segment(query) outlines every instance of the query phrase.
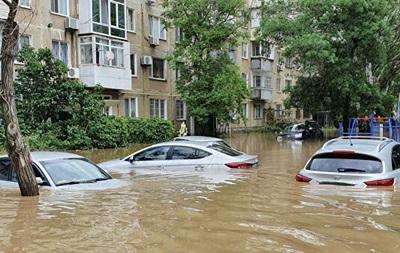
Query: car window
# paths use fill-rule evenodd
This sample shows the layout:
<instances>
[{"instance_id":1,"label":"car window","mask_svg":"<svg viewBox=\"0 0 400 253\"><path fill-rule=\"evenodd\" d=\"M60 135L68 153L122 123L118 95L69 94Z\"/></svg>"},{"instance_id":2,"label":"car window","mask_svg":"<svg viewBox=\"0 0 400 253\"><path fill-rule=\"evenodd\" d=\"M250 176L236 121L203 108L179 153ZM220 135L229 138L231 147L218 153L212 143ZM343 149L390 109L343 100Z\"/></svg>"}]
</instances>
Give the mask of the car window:
<instances>
[{"instance_id":1,"label":"car window","mask_svg":"<svg viewBox=\"0 0 400 253\"><path fill-rule=\"evenodd\" d=\"M224 145L214 144L207 147L217 151L230 156L238 156L242 155L242 153Z\"/></svg>"},{"instance_id":2,"label":"car window","mask_svg":"<svg viewBox=\"0 0 400 253\"><path fill-rule=\"evenodd\" d=\"M374 157L366 155L360 154L342 154L328 153L324 153L314 157L306 168L307 170L324 172L347 173L381 173L383 169L382 166L382 162L378 159Z\"/></svg>"},{"instance_id":3,"label":"car window","mask_svg":"<svg viewBox=\"0 0 400 253\"><path fill-rule=\"evenodd\" d=\"M105 179L110 179L109 175L105 174L101 169L92 163L85 159L59 159L55 160L44 161L41 163L56 185L67 184L71 182L75 182L92 180Z\"/></svg>"},{"instance_id":4,"label":"car window","mask_svg":"<svg viewBox=\"0 0 400 253\"><path fill-rule=\"evenodd\" d=\"M188 147L174 147L173 150L171 158L171 160L191 159L201 159L211 155L211 154L207 152L200 149Z\"/></svg>"},{"instance_id":5,"label":"car window","mask_svg":"<svg viewBox=\"0 0 400 253\"><path fill-rule=\"evenodd\" d=\"M146 161L161 160L165 160L167 159L167 155L170 148L169 146L163 146L161 147L157 147L146 150L134 156L133 159L135 161Z\"/></svg>"},{"instance_id":6,"label":"car window","mask_svg":"<svg viewBox=\"0 0 400 253\"><path fill-rule=\"evenodd\" d=\"M0 180L9 181L11 180L10 176L11 168L11 163L10 159L6 158L7 159L1 159L0 162Z\"/></svg>"},{"instance_id":7,"label":"car window","mask_svg":"<svg viewBox=\"0 0 400 253\"><path fill-rule=\"evenodd\" d=\"M400 167L400 145L395 145L397 146L393 147L392 152L392 166L393 170L399 169Z\"/></svg>"}]
</instances>

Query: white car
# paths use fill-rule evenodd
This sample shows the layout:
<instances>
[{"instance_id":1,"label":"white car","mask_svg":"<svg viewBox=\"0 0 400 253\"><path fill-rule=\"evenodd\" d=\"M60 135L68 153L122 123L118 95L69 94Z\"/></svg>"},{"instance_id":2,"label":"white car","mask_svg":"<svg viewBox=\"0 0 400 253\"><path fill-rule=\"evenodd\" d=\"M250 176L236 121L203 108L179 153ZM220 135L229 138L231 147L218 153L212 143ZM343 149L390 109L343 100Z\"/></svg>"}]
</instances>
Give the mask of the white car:
<instances>
[{"instance_id":1,"label":"white car","mask_svg":"<svg viewBox=\"0 0 400 253\"><path fill-rule=\"evenodd\" d=\"M75 154L58 152L31 152L32 164L35 175L39 185L41 186L56 187L67 185L71 185L93 183L100 181L105 181L113 178L105 171L87 159L81 156ZM0 156L0 186L18 186L16 174L12 167L10 158L6 155Z\"/></svg>"},{"instance_id":2,"label":"white car","mask_svg":"<svg viewBox=\"0 0 400 253\"><path fill-rule=\"evenodd\" d=\"M296 176L296 180L300 182L306 182L318 184L348 185L371 186L390 186L396 184L400 184L400 143L384 137L343 137L331 140L325 143L322 148L315 153L300 172Z\"/></svg>"},{"instance_id":3,"label":"white car","mask_svg":"<svg viewBox=\"0 0 400 253\"><path fill-rule=\"evenodd\" d=\"M200 142L209 143L210 145L213 144L218 144L233 148L223 140L219 138L214 137L202 136L180 136L182 137L177 137L172 140L177 141L185 141Z\"/></svg>"},{"instance_id":4,"label":"white car","mask_svg":"<svg viewBox=\"0 0 400 253\"><path fill-rule=\"evenodd\" d=\"M179 141L172 141L153 145L138 151L124 158L105 162L98 164L101 167L111 172L117 172L127 168L130 169L143 168L169 170L201 171L205 171L212 168L225 168L229 169L238 168L249 168L258 163L257 156L248 155L235 150L227 146L215 143L211 144L207 142Z\"/></svg>"}]
</instances>

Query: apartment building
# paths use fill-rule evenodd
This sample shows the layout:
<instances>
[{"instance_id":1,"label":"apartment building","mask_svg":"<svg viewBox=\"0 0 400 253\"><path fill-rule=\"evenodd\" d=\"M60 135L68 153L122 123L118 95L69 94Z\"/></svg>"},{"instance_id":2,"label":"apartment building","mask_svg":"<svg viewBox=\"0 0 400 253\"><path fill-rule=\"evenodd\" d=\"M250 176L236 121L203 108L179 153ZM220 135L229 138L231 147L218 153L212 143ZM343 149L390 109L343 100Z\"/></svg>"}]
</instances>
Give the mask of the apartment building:
<instances>
[{"instance_id":1,"label":"apartment building","mask_svg":"<svg viewBox=\"0 0 400 253\"><path fill-rule=\"evenodd\" d=\"M179 98L175 89L176 73L168 65L165 58L173 49L179 34L173 29L165 30L161 21L162 8L160 0L20 0L20 9L17 17L21 30L19 48L27 44L36 48L45 47L51 48L54 56L64 61L69 67L68 78L79 79L89 88L99 84L104 88L103 98L106 105L104 112L109 115L121 115L133 117L152 117L174 120L178 125L183 121L188 121L186 106ZM240 66L242 76L248 84L251 91L251 97L243 103L243 112L247 119L247 127L262 126L266 121L266 109L271 108L278 117L289 116L294 118L297 114L285 109L282 102L285 96L282 92L284 85L295 85L296 71L288 66L284 67L280 62L279 53L274 49L267 55L262 47L256 42L253 36L247 41L243 41L239 47L230 49L231 59ZM248 28L251 33L256 29L260 21L259 8L261 4L257 1L249 1L252 18ZM6 18L8 8L0 0L0 29L2 19ZM244 124L236 124L239 128Z\"/></svg>"}]
</instances>

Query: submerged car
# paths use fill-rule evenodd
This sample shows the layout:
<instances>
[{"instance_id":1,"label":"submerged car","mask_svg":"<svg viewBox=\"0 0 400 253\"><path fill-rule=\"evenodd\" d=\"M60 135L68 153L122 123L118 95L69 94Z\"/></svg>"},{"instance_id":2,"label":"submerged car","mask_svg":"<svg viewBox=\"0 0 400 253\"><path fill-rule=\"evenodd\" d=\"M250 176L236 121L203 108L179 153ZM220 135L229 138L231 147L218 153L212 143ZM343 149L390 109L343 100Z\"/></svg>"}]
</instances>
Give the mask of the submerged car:
<instances>
[{"instance_id":1,"label":"submerged car","mask_svg":"<svg viewBox=\"0 0 400 253\"><path fill-rule=\"evenodd\" d=\"M305 121L304 123L292 124L288 126L277 136L277 140L280 141L287 139L290 140L302 140L310 138L317 138L322 139L324 136L323 132L320 127L318 123L314 121Z\"/></svg>"},{"instance_id":2,"label":"submerged car","mask_svg":"<svg viewBox=\"0 0 400 253\"><path fill-rule=\"evenodd\" d=\"M225 146L232 148L232 147L223 140L219 138L206 136L180 136L182 137L177 137L172 140L177 141L186 141L199 142L213 144L217 144Z\"/></svg>"},{"instance_id":3,"label":"submerged car","mask_svg":"<svg viewBox=\"0 0 400 253\"><path fill-rule=\"evenodd\" d=\"M107 172L87 159L81 156L75 154L59 152L31 152L32 165L37 181L40 186L57 187L67 185L93 183L100 181L108 180L112 178ZM10 158L6 155L0 156L0 186L17 186L17 179L15 171L12 167Z\"/></svg>"},{"instance_id":4,"label":"submerged car","mask_svg":"<svg viewBox=\"0 0 400 253\"><path fill-rule=\"evenodd\" d=\"M315 153L300 172L296 176L296 181L320 184L347 185L374 186L389 186L400 183L400 143L384 137L343 137L331 140L325 143L322 148Z\"/></svg>"},{"instance_id":5,"label":"submerged car","mask_svg":"<svg viewBox=\"0 0 400 253\"><path fill-rule=\"evenodd\" d=\"M225 145L216 143L188 141L172 141L153 145L138 151L124 158L105 162L98 164L101 167L109 171L117 171L128 168L129 169L144 168L170 170L201 171L205 171L214 168L249 168L255 165L258 161L257 156L248 155L233 149Z\"/></svg>"}]
</instances>

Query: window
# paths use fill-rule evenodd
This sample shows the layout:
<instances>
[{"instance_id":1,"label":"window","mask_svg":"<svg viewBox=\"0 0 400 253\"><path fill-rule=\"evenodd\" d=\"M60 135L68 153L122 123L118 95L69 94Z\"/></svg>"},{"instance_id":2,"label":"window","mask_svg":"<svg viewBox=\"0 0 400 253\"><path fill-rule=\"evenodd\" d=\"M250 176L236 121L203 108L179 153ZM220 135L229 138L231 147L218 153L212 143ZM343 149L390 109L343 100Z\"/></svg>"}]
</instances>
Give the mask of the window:
<instances>
[{"instance_id":1,"label":"window","mask_svg":"<svg viewBox=\"0 0 400 253\"><path fill-rule=\"evenodd\" d=\"M137 67L136 69L137 64L137 60L136 53L135 55L134 53L130 55L130 59L131 75L133 76L137 76Z\"/></svg>"},{"instance_id":2,"label":"window","mask_svg":"<svg viewBox=\"0 0 400 253\"><path fill-rule=\"evenodd\" d=\"M136 98L128 98L124 100L125 106L125 116L128 117L138 117L138 113L137 106L138 105L137 100Z\"/></svg>"},{"instance_id":3,"label":"window","mask_svg":"<svg viewBox=\"0 0 400 253\"><path fill-rule=\"evenodd\" d=\"M179 120L186 120L186 106L184 102L180 100L177 100L176 103L176 119Z\"/></svg>"},{"instance_id":4,"label":"window","mask_svg":"<svg viewBox=\"0 0 400 253\"><path fill-rule=\"evenodd\" d=\"M241 106L241 114L243 115L241 115L244 119L248 119L248 107L247 103L243 103Z\"/></svg>"},{"instance_id":5,"label":"window","mask_svg":"<svg viewBox=\"0 0 400 253\"><path fill-rule=\"evenodd\" d=\"M306 169L313 171L341 173L382 173L382 162L377 158L371 156L360 154L342 154L324 153L319 155L314 156L309 164Z\"/></svg>"},{"instance_id":6,"label":"window","mask_svg":"<svg viewBox=\"0 0 400 253\"><path fill-rule=\"evenodd\" d=\"M162 99L150 99L150 117L153 118L161 118L166 119L166 100Z\"/></svg>"},{"instance_id":7,"label":"window","mask_svg":"<svg viewBox=\"0 0 400 253\"><path fill-rule=\"evenodd\" d=\"M176 43L177 43L182 40L183 40L184 36L183 30L182 29L178 27L178 28L175 29L175 39Z\"/></svg>"},{"instance_id":8,"label":"window","mask_svg":"<svg viewBox=\"0 0 400 253\"><path fill-rule=\"evenodd\" d=\"M211 155L211 154L205 151L198 149L189 147L185 147L181 146L183 147L175 147L173 148L173 152L171 158L171 160L175 160L192 159L201 159Z\"/></svg>"},{"instance_id":9,"label":"window","mask_svg":"<svg viewBox=\"0 0 400 253\"><path fill-rule=\"evenodd\" d=\"M243 80L246 84L247 86L248 84L248 74L246 73L242 73L242 75L241 75Z\"/></svg>"},{"instance_id":10,"label":"window","mask_svg":"<svg viewBox=\"0 0 400 253\"><path fill-rule=\"evenodd\" d=\"M92 0L92 13L93 31L96 32L118 37L121 38L125 38L126 36L125 30L127 21L125 15L125 0Z\"/></svg>"},{"instance_id":11,"label":"window","mask_svg":"<svg viewBox=\"0 0 400 253\"><path fill-rule=\"evenodd\" d=\"M263 109L261 104L254 104L254 118L257 119L261 119L263 118L263 114L262 113Z\"/></svg>"},{"instance_id":12,"label":"window","mask_svg":"<svg viewBox=\"0 0 400 253\"><path fill-rule=\"evenodd\" d=\"M16 51L20 51L23 48L29 46L31 46L31 37L30 35L22 34L21 34L19 38L18 44L17 47L18 45L18 50Z\"/></svg>"},{"instance_id":13,"label":"window","mask_svg":"<svg viewBox=\"0 0 400 253\"><path fill-rule=\"evenodd\" d=\"M81 64L92 64L93 62L93 54L92 37L81 37L80 40L80 60Z\"/></svg>"},{"instance_id":14,"label":"window","mask_svg":"<svg viewBox=\"0 0 400 253\"><path fill-rule=\"evenodd\" d=\"M228 49L228 51L229 57L232 62L236 62L236 49L234 45L230 45Z\"/></svg>"},{"instance_id":15,"label":"window","mask_svg":"<svg viewBox=\"0 0 400 253\"><path fill-rule=\"evenodd\" d=\"M261 44L255 41L253 41L251 42L252 46L252 57L258 57L263 56L262 48Z\"/></svg>"},{"instance_id":16,"label":"window","mask_svg":"<svg viewBox=\"0 0 400 253\"><path fill-rule=\"evenodd\" d=\"M252 9L250 14L251 16L251 28L259 27L260 23L261 16L260 11L259 9Z\"/></svg>"},{"instance_id":17,"label":"window","mask_svg":"<svg viewBox=\"0 0 400 253\"><path fill-rule=\"evenodd\" d=\"M135 11L132 9L128 8L127 11L127 27L128 31L135 31Z\"/></svg>"},{"instance_id":18,"label":"window","mask_svg":"<svg viewBox=\"0 0 400 253\"><path fill-rule=\"evenodd\" d=\"M290 80L285 80L285 88L290 88L292 84L292 81Z\"/></svg>"},{"instance_id":19,"label":"window","mask_svg":"<svg viewBox=\"0 0 400 253\"><path fill-rule=\"evenodd\" d=\"M242 41L241 53L242 51L242 58L247 59L248 57L248 43L243 43Z\"/></svg>"},{"instance_id":20,"label":"window","mask_svg":"<svg viewBox=\"0 0 400 253\"><path fill-rule=\"evenodd\" d=\"M268 89L272 89L272 78L270 77L266 77L265 82L265 87Z\"/></svg>"},{"instance_id":21,"label":"window","mask_svg":"<svg viewBox=\"0 0 400 253\"><path fill-rule=\"evenodd\" d=\"M169 146L163 146L161 147L157 147L146 150L140 153L133 156L133 161L148 161L161 160L165 160L167 159L167 155L170 148Z\"/></svg>"},{"instance_id":22,"label":"window","mask_svg":"<svg viewBox=\"0 0 400 253\"><path fill-rule=\"evenodd\" d=\"M67 0L51 0L51 10L52 12L67 16L68 16L68 7L69 1Z\"/></svg>"},{"instance_id":23,"label":"window","mask_svg":"<svg viewBox=\"0 0 400 253\"><path fill-rule=\"evenodd\" d=\"M52 53L53 57L62 61L66 64L68 65L68 47L67 43L59 41L53 41L52 44Z\"/></svg>"},{"instance_id":24,"label":"window","mask_svg":"<svg viewBox=\"0 0 400 253\"><path fill-rule=\"evenodd\" d=\"M224 145L218 144L214 144L210 146L207 147L217 151L230 156L238 156L242 155L242 153L231 148L231 147Z\"/></svg>"},{"instance_id":25,"label":"window","mask_svg":"<svg viewBox=\"0 0 400 253\"><path fill-rule=\"evenodd\" d=\"M293 66L293 62L291 58L287 57L285 59L285 68L292 68Z\"/></svg>"},{"instance_id":26,"label":"window","mask_svg":"<svg viewBox=\"0 0 400 253\"><path fill-rule=\"evenodd\" d=\"M260 88L262 86L261 77L262 76L255 76L257 75L253 76L253 87L258 88Z\"/></svg>"},{"instance_id":27,"label":"window","mask_svg":"<svg viewBox=\"0 0 400 253\"><path fill-rule=\"evenodd\" d=\"M159 17L151 16L150 14L149 19L149 35L154 38L166 39L166 31L164 26L162 23L160 18Z\"/></svg>"},{"instance_id":28,"label":"window","mask_svg":"<svg viewBox=\"0 0 400 253\"><path fill-rule=\"evenodd\" d=\"M29 7L31 7L31 0L20 0L19 3L20 6Z\"/></svg>"},{"instance_id":29,"label":"window","mask_svg":"<svg viewBox=\"0 0 400 253\"><path fill-rule=\"evenodd\" d=\"M153 58L153 62L151 70L151 78L160 79L165 79L164 71L165 67L165 63L163 59Z\"/></svg>"},{"instance_id":30,"label":"window","mask_svg":"<svg viewBox=\"0 0 400 253\"><path fill-rule=\"evenodd\" d=\"M277 78L276 83L276 89L279 93L281 90L281 79L279 78Z\"/></svg>"},{"instance_id":31,"label":"window","mask_svg":"<svg viewBox=\"0 0 400 253\"><path fill-rule=\"evenodd\" d=\"M399 169L400 167L400 145L395 145L397 146L393 147L392 152L392 166L393 170Z\"/></svg>"}]
</instances>

